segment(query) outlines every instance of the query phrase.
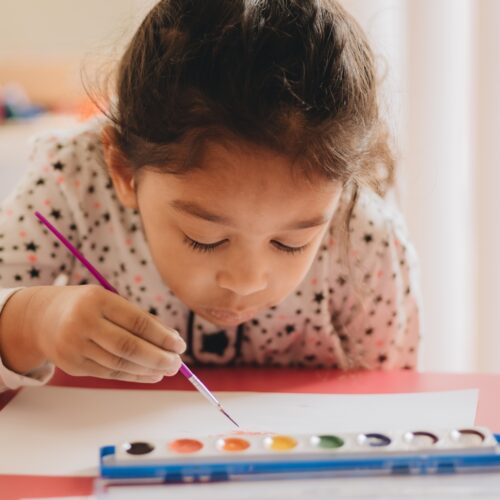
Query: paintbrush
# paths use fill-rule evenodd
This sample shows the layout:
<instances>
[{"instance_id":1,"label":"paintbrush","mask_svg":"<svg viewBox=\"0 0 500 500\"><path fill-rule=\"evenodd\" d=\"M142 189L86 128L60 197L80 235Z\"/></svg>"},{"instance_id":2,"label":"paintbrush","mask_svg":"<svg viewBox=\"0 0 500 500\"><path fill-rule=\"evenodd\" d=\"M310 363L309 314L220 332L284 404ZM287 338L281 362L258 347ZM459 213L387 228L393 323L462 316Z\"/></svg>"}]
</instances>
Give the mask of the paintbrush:
<instances>
[{"instance_id":1,"label":"paintbrush","mask_svg":"<svg viewBox=\"0 0 500 500\"><path fill-rule=\"evenodd\" d=\"M118 292L99 272L67 238L44 217L38 210L35 214L42 224L56 236L61 243L67 248L98 281L105 289L118 294ZM237 423L224 409L221 404L211 392L189 368L186 364L182 362L179 372L213 405L236 426L239 427Z\"/></svg>"}]
</instances>

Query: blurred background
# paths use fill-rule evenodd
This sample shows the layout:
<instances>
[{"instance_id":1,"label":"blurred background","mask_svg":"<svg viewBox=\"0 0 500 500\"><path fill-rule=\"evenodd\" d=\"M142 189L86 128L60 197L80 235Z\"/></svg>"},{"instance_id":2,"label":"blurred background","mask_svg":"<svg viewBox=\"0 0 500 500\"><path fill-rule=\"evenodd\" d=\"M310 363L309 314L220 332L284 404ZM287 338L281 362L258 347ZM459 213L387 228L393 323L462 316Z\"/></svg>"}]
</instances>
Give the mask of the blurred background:
<instances>
[{"instance_id":1,"label":"blurred background","mask_svg":"<svg viewBox=\"0 0 500 500\"><path fill-rule=\"evenodd\" d=\"M420 257L424 311L423 334L419 368L428 371L500 371L499 297L500 269L500 95L500 0L342 0L343 4L358 20L368 34L378 58L382 92L382 106L394 134L400 167L399 199ZM0 198L5 197L26 169L27 139L38 131L69 126L95 112L85 95L81 82L82 67L95 82L94 74L106 76L134 29L155 1L149 0L1 0L0 15L3 21L0 33Z\"/></svg>"}]
</instances>

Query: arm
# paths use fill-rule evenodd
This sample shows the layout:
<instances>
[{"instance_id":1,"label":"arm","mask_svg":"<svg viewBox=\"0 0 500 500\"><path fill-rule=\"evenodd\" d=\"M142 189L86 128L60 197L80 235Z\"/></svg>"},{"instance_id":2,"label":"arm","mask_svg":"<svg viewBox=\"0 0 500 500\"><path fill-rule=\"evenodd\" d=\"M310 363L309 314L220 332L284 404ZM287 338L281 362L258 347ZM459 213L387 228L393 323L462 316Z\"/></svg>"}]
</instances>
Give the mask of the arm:
<instances>
[{"instance_id":1,"label":"arm","mask_svg":"<svg viewBox=\"0 0 500 500\"><path fill-rule=\"evenodd\" d=\"M22 326L30 307L31 298L37 287L52 284L59 273L69 271L73 265L71 256L61 247L55 245L32 213L39 208L50 216L57 216L65 229L75 228L74 222L64 189L64 177L60 169L61 163L67 161L69 152L60 151L56 137L45 137L35 142L30 157L30 168L11 195L3 201L0 210L0 391L8 387L16 388L20 385L31 385L46 382L53 372L53 368L29 343L27 338L22 335L23 330ZM71 230L73 242L78 243L77 230Z\"/></svg>"}]
</instances>

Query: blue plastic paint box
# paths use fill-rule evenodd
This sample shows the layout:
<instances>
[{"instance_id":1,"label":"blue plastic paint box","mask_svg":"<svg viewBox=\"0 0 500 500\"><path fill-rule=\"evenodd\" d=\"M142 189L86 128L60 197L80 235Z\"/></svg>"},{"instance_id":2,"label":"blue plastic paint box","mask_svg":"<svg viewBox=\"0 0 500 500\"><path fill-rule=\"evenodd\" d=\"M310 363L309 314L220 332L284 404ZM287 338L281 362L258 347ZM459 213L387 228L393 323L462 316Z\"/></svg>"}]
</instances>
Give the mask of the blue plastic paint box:
<instances>
[{"instance_id":1,"label":"blue plastic paint box","mask_svg":"<svg viewBox=\"0 0 500 500\"><path fill-rule=\"evenodd\" d=\"M461 429L443 430L413 430L387 433L383 432L287 435L242 433L204 437L183 436L157 441L133 441L100 448L100 478L114 480L152 480L166 482L195 482L239 479L278 478L347 475L400 474L423 474L486 471L500 471L500 437L481 426Z\"/></svg>"}]
</instances>

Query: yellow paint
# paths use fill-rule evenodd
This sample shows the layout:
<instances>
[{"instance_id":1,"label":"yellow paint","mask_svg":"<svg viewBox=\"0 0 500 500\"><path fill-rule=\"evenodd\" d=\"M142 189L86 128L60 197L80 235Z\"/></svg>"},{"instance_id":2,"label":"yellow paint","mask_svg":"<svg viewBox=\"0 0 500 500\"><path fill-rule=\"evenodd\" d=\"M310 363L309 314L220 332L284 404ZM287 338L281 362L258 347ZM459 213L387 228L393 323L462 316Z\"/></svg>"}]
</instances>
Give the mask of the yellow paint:
<instances>
[{"instance_id":1,"label":"yellow paint","mask_svg":"<svg viewBox=\"0 0 500 500\"><path fill-rule=\"evenodd\" d=\"M293 438L289 436L283 435L278 435L266 438L266 444L268 448L277 451L287 451L292 449L297 446L297 441Z\"/></svg>"}]
</instances>

